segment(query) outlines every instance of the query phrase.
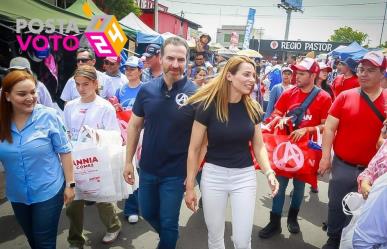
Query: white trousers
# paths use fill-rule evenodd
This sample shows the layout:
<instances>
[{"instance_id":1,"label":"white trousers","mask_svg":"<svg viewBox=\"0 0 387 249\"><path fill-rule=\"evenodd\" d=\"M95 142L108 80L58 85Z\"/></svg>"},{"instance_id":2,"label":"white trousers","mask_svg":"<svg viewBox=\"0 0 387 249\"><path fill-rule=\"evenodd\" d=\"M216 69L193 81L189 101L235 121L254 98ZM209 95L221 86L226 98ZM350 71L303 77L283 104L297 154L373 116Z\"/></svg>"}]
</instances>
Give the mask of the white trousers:
<instances>
[{"instance_id":1,"label":"white trousers","mask_svg":"<svg viewBox=\"0 0 387 249\"><path fill-rule=\"evenodd\" d=\"M203 168L200 190L202 194L203 208L204 216L208 231L208 245L209 249L225 249L224 238L225 220L228 197L230 197L232 213L232 239L235 249L251 249L251 236L253 224L256 195L256 173L253 166L241 169L235 168L227 168L208 163L206 163Z\"/></svg>"}]
</instances>

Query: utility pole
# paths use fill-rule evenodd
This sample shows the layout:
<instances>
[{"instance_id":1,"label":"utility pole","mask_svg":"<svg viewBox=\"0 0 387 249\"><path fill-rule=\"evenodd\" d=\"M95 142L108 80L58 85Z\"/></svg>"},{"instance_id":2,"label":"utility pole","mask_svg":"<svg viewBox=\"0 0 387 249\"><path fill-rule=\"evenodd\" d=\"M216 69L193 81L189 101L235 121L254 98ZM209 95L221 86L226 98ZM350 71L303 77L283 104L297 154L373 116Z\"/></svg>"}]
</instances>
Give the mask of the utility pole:
<instances>
[{"instance_id":1,"label":"utility pole","mask_svg":"<svg viewBox=\"0 0 387 249\"><path fill-rule=\"evenodd\" d=\"M154 0L154 29L157 33L158 31L158 11L159 7L158 4L158 0Z\"/></svg>"},{"instance_id":2,"label":"utility pole","mask_svg":"<svg viewBox=\"0 0 387 249\"><path fill-rule=\"evenodd\" d=\"M383 21L381 33L380 38L379 44L381 47L382 43L382 38L384 29L384 25L386 16L387 5L387 1L386 0L385 7L384 16Z\"/></svg>"},{"instance_id":3,"label":"utility pole","mask_svg":"<svg viewBox=\"0 0 387 249\"><path fill-rule=\"evenodd\" d=\"M289 37L290 23L291 19L291 15L292 11L296 12L300 12L303 13L303 11L301 8L301 6L296 7L289 4L288 1L282 0L281 1L281 3L277 5L278 8L282 8L286 10L287 16L287 18L286 27L284 40L286 40L287 41ZM283 52L283 59L285 59L285 56L286 52Z\"/></svg>"},{"instance_id":4,"label":"utility pole","mask_svg":"<svg viewBox=\"0 0 387 249\"><path fill-rule=\"evenodd\" d=\"M284 40L288 40L290 26L291 14L292 10L290 9L286 9L287 17L286 28L285 32L285 36Z\"/></svg>"},{"instance_id":5,"label":"utility pole","mask_svg":"<svg viewBox=\"0 0 387 249\"><path fill-rule=\"evenodd\" d=\"M179 35L184 38L184 32L183 28L184 22L184 13L182 9L180 15L181 19L181 23L180 28Z\"/></svg>"}]
</instances>

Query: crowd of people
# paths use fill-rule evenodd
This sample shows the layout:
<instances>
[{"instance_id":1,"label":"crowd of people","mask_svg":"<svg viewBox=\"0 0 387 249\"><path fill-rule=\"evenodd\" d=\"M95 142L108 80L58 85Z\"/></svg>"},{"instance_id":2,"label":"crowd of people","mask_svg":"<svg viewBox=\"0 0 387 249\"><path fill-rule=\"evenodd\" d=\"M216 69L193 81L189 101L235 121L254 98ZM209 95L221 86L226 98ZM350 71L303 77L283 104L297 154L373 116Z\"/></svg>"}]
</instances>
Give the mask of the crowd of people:
<instances>
[{"instance_id":1,"label":"crowd of people","mask_svg":"<svg viewBox=\"0 0 387 249\"><path fill-rule=\"evenodd\" d=\"M342 200L347 193L358 191L367 199L363 215L354 233L353 248L387 248L386 187L373 194L375 181L386 176L387 101L386 78L386 59L380 51L368 52L359 62L350 57L339 61L334 70L328 60L321 61L308 57L289 56L288 61L282 63L274 56L270 62L236 55L229 58L209 51L210 36L202 34L192 55L186 41L178 37L168 38L162 45L152 44L147 46L142 57L130 56L125 62L124 72L120 71L121 57L105 57L103 66L105 73L95 69L96 57L91 48L80 48L76 53L77 68L66 84L60 97L65 103L63 115L58 115L43 84L35 78L27 58L17 57L11 60L8 74L3 78L0 102L0 160L4 166L7 180L6 192L16 218L23 230L32 249L56 248L57 229L63 204L70 223L68 238L69 248L83 248L85 244L83 232L84 205L95 205L106 230L101 243L113 243L120 234L122 225L116 211L115 203L74 200L76 187L71 152L83 126L110 131L121 131L116 115L117 110L132 111L126 130L126 161L122 180L134 185L136 166L139 173L139 188L125 200L124 217L131 224L137 223L140 216L148 222L160 237L157 249L175 249L179 236L179 218L182 200L193 213L202 207L208 234L208 249L225 249L224 235L227 201L231 202L233 243L235 249L250 249L256 202L257 180L254 160L258 163L267 180L273 199L268 223L257 235L264 240L282 232L281 220L289 178L278 175L272 168L263 138L263 130L270 126L289 136L290 142L297 142L306 137L312 140L317 132L322 134L322 156L317 172L322 175L330 173L327 216L327 241L322 249L339 249L342 229L348 224L350 218L343 213ZM293 235L301 231L298 219L304 198L305 182L293 178L293 189L287 217L287 228ZM138 165L132 161L141 145L141 158ZM195 187L198 182L200 187L200 201Z\"/></svg>"}]
</instances>

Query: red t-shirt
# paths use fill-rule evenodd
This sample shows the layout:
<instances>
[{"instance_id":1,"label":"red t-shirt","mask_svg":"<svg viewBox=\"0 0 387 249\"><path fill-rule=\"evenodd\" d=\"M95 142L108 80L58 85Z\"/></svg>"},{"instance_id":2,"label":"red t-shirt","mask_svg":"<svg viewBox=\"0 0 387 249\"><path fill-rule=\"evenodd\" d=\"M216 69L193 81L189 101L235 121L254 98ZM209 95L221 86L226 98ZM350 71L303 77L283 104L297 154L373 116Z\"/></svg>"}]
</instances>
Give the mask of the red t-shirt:
<instances>
[{"instance_id":1,"label":"red t-shirt","mask_svg":"<svg viewBox=\"0 0 387 249\"><path fill-rule=\"evenodd\" d=\"M360 94L358 88L341 93L338 97L337 97L328 113L339 120L336 136L334 140L334 151L337 156L343 160L353 164L357 164L366 166L370 161L376 152L376 145L383 125L366 101ZM384 90L382 94L373 102L385 117L383 94L386 101L387 101L387 90Z\"/></svg>"},{"instance_id":2,"label":"red t-shirt","mask_svg":"<svg viewBox=\"0 0 387 249\"><path fill-rule=\"evenodd\" d=\"M338 75L334 80L332 84L332 89L334 93L335 97L336 97L342 92L346 90L347 90L359 87L359 84L358 79L356 75L354 75L351 77L346 79L345 80L344 75Z\"/></svg>"},{"instance_id":3,"label":"red t-shirt","mask_svg":"<svg viewBox=\"0 0 387 249\"><path fill-rule=\"evenodd\" d=\"M309 106L306 111L302 121L299 126L299 128L315 126L319 125L323 122L320 121L327 119L328 111L332 103L331 98L327 92L320 90L320 91ZM309 94L302 92L300 88L294 87L283 92L276 104L274 108L284 114L298 107L302 104Z\"/></svg>"}]
</instances>

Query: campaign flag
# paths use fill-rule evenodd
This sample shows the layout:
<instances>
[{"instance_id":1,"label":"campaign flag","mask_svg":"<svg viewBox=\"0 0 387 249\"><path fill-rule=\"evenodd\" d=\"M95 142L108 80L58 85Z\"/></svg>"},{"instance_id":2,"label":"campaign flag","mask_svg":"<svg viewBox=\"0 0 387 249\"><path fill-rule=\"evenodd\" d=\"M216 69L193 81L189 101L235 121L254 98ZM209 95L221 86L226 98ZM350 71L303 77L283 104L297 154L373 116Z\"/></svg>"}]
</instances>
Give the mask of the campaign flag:
<instances>
[{"instance_id":1,"label":"campaign flag","mask_svg":"<svg viewBox=\"0 0 387 249\"><path fill-rule=\"evenodd\" d=\"M264 133L263 135L263 139L267 149L271 166L277 175L289 178L294 178L300 181L308 183L314 188L317 188L317 171L322 154L321 153L321 147L318 146L313 142L309 140L308 136L304 136L300 141L296 142L291 141L288 135L283 135ZM256 168L260 168L255 159L254 161Z\"/></svg>"}]
</instances>

